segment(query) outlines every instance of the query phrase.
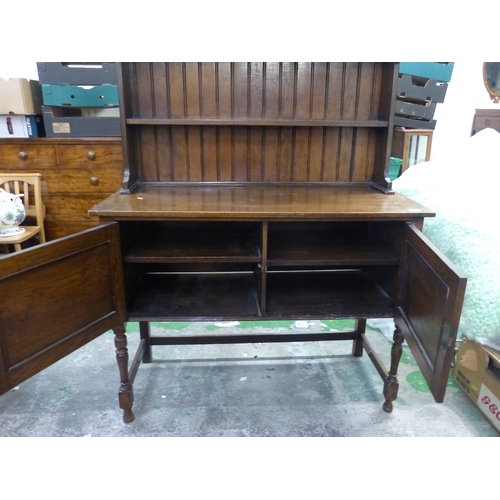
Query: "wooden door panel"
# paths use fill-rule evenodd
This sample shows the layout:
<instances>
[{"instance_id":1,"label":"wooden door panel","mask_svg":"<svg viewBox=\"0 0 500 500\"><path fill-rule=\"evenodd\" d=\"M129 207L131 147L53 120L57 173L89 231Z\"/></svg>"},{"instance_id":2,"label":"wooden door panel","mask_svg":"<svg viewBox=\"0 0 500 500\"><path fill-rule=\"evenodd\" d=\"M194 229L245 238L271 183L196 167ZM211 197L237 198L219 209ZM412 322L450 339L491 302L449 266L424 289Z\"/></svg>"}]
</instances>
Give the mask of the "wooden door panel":
<instances>
[{"instance_id":1,"label":"wooden door panel","mask_svg":"<svg viewBox=\"0 0 500 500\"><path fill-rule=\"evenodd\" d=\"M397 303L396 322L400 328L437 402L443 401L448 379L462 307L466 284L466 279L462 274L414 225L408 224L405 228L405 238L401 264L400 285Z\"/></svg>"},{"instance_id":2,"label":"wooden door panel","mask_svg":"<svg viewBox=\"0 0 500 500\"><path fill-rule=\"evenodd\" d=\"M0 291L2 298L2 306L0 310L0 394L4 393L110 329L123 327L126 316L119 248L118 224L112 223L0 258Z\"/></svg>"}]
</instances>

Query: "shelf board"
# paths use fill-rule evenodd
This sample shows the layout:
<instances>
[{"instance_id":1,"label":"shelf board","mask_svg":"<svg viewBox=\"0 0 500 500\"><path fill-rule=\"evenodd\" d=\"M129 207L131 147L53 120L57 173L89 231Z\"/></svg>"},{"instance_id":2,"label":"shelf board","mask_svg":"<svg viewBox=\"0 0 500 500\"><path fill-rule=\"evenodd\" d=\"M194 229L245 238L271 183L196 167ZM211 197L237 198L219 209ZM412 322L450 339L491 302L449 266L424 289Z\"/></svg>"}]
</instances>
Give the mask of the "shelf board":
<instances>
[{"instance_id":1,"label":"shelf board","mask_svg":"<svg viewBox=\"0 0 500 500\"><path fill-rule=\"evenodd\" d=\"M267 316L275 318L349 318L393 317L393 302L368 274L358 271L320 271L318 272L279 272L267 274Z\"/></svg>"},{"instance_id":2,"label":"shelf board","mask_svg":"<svg viewBox=\"0 0 500 500\"><path fill-rule=\"evenodd\" d=\"M265 319L348 318L393 317L393 302L368 274L357 271L310 271L306 272L267 272L267 311L265 316L261 316L258 304L258 296L253 273L174 274L147 274L139 285L136 299L129 311L129 321L179 321L183 320L200 321Z\"/></svg>"},{"instance_id":3,"label":"shelf board","mask_svg":"<svg viewBox=\"0 0 500 500\"><path fill-rule=\"evenodd\" d=\"M129 311L129 321L156 321L203 320L255 319L260 317L255 281L253 273L217 273L213 274L146 274L138 286L136 298Z\"/></svg>"},{"instance_id":4,"label":"shelf board","mask_svg":"<svg viewBox=\"0 0 500 500\"><path fill-rule=\"evenodd\" d=\"M320 230L316 231L303 230L298 231L280 231L276 233L270 232L269 238L267 266L308 265L346 265L351 266L374 265L396 265L399 260L399 255L386 243L375 240L370 234L350 233Z\"/></svg>"},{"instance_id":5,"label":"shelf board","mask_svg":"<svg viewBox=\"0 0 500 500\"><path fill-rule=\"evenodd\" d=\"M370 127L381 128L388 127L389 122L384 120L314 120L292 119L274 120L276 119L225 119L203 118L129 118L125 120L127 125L165 125L188 126L196 125L201 126L268 126L279 126L312 127L316 126L327 127Z\"/></svg>"},{"instance_id":6,"label":"shelf board","mask_svg":"<svg viewBox=\"0 0 500 500\"><path fill-rule=\"evenodd\" d=\"M124 257L124 262L135 263L260 263L261 255L253 232L228 230L224 231L207 230L200 227L186 228L171 230L169 236L162 234L149 236L134 244Z\"/></svg>"}]
</instances>

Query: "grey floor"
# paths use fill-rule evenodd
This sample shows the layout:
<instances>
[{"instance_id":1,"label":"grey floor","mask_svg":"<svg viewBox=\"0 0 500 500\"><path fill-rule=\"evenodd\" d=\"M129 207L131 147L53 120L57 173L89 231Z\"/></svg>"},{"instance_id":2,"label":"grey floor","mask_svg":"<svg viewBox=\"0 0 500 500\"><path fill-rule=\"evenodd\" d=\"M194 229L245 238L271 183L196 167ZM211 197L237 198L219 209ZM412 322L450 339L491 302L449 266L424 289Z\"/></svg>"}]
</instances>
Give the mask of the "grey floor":
<instances>
[{"instance_id":1,"label":"grey floor","mask_svg":"<svg viewBox=\"0 0 500 500\"><path fill-rule=\"evenodd\" d=\"M360 358L351 357L351 341L334 342L205 346L155 347L153 363L141 365L134 384L135 402L135 422L124 424L117 400L118 373L114 352L113 334L109 332L0 397L0 437L33 437L176 436L197 437L201 436L306 437L326 436L377 437L449 436L453 437L498 436L497 432L451 380L443 404L435 403L409 350L405 347L399 372L400 387L393 413L383 412L382 381L366 354ZM296 328L294 322L274 322L265 326L243 323L233 326L204 323L153 324L154 332L167 334L172 328L185 333L218 330L226 332L233 328L281 332ZM391 343L379 330L369 329L369 339L388 367ZM127 328L131 358L138 343L138 325L131 323ZM317 320L308 325L308 330L323 331L338 327L338 323Z\"/></svg>"}]
</instances>

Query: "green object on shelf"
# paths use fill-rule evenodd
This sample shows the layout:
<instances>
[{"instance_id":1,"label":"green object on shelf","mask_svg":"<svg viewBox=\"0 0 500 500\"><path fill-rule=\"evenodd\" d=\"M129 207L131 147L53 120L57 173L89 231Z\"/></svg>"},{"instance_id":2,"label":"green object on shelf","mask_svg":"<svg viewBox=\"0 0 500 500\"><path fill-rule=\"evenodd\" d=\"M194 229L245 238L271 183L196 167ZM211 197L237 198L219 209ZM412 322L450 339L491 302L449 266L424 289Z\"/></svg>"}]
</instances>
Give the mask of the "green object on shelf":
<instances>
[{"instance_id":1,"label":"green object on shelf","mask_svg":"<svg viewBox=\"0 0 500 500\"><path fill-rule=\"evenodd\" d=\"M399 175L399 174L403 160L398 158L391 157L390 160L389 172L389 176L391 181L395 180Z\"/></svg>"}]
</instances>

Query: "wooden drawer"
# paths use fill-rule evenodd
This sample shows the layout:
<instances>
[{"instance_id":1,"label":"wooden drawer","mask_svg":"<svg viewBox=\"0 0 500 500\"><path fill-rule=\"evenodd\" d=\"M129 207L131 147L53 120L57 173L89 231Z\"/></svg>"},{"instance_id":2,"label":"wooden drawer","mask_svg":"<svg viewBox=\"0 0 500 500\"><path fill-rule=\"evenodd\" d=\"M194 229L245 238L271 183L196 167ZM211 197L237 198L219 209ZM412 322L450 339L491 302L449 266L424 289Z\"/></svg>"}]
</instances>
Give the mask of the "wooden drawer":
<instances>
[{"instance_id":1,"label":"wooden drawer","mask_svg":"<svg viewBox=\"0 0 500 500\"><path fill-rule=\"evenodd\" d=\"M90 195L86 194L81 196L75 195L52 195L44 197L44 202L46 206L46 222L57 221L75 221L77 222L94 221L98 222L98 218L88 214L88 210L98 203L107 198L108 194L102 194Z\"/></svg>"},{"instance_id":2,"label":"wooden drawer","mask_svg":"<svg viewBox=\"0 0 500 500\"><path fill-rule=\"evenodd\" d=\"M122 148L120 144L78 144L76 145L57 145L58 166L65 168L78 169L83 166L104 167L122 167Z\"/></svg>"},{"instance_id":3,"label":"wooden drawer","mask_svg":"<svg viewBox=\"0 0 500 500\"><path fill-rule=\"evenodd\" d=\"M28 143L24 144L2 144L0 148L0 169L4 170L13 168L17 171L29 171L34 172L46 168L52 168L56 166L56 154L54 145L49 145L31 144Z\"/></svg>"},{"instance_id":4,"label":"wooden drawer","mask_svg":"<svg viewBox=\"0 0 500 500\"><path fill-rule=\"evenodd\" d=\"M120 189L123 176L123 172L121 168L102 168L96 165L90 166L83 166L78 169L63 168L44 172L42 178L42 194L47 195L62 193L71 193L80 194L87 193L91 194L98 193L112 193Z\"/></svg>"}]
</instances>

